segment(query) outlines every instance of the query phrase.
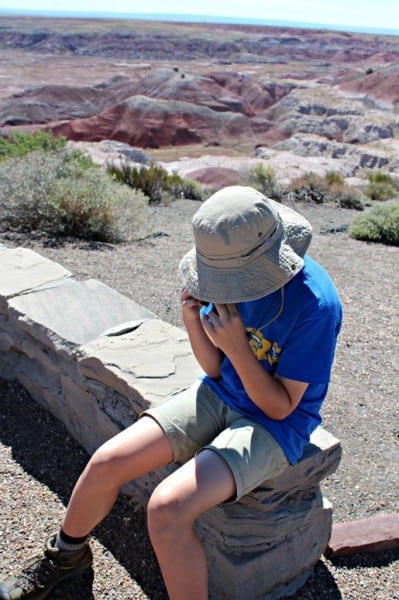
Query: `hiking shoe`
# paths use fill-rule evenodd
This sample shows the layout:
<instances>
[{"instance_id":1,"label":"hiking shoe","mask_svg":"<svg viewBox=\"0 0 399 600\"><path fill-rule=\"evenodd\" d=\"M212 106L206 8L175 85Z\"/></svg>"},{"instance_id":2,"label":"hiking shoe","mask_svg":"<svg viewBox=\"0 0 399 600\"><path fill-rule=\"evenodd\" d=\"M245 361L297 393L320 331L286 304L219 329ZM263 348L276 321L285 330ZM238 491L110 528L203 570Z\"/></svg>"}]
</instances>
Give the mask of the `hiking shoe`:
<instances>
[{"instance_id":1,"label":"hiking shoe","mask_svg":"<svg viewBox=\"0 0 399 600\"><path fill-rule=\"evenodd\" d=\"M44 555L40 558L35 559L32 563L23 569L17 576L11 577L0 583L0 600L11 600L30 599L40 600L46 598L57 585L61 582L68 579L78 577L87 569L91 566L93 558L89 543L81 550L75 553L67 552L54 547L56 536L55 534L47 540Z\"/></svg>"}]
</instances>

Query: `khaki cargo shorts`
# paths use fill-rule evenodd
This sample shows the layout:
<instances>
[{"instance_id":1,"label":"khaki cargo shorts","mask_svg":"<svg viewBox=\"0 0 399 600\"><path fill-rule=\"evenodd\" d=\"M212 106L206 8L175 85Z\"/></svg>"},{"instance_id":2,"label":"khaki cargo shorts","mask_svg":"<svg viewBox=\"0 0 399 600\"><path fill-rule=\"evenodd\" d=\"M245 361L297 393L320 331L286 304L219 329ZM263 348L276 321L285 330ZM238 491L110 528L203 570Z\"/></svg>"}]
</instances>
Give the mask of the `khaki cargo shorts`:
<instances>
[{"instance_id":1,"label":"khaki cargo shorts","mask_svg":"<svg viewBox=\"0 0 399 600\"><path fill-rule=\"evenodd\" d=\"M264 481L274 478L283 472L289 464L284 452L274 438L262 425L235 411L225 404L209 386L200 381L188 389L169 398L157 406L143 412L140 416L150 415L160 426L168 438L174 454L174 461L185 462L203 449L210 449L220 455L230 467L236 482L236 500L251 491Z\"/></svg>"}]
</instances>

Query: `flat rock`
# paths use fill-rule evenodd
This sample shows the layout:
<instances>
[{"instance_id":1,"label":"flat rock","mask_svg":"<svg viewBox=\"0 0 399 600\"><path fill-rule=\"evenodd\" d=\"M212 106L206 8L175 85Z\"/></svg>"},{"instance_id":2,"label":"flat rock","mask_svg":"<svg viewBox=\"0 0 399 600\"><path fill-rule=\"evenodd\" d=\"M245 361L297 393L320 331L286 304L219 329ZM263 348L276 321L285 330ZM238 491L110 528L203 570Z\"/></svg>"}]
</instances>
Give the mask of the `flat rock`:
<instances>
[{"instance_id":1,"label":"flat rock","mask_svg":"<svg viewBox=\"0 0 399 600\"><path fill-rule=\"evenodd\" d=\"M0 296L7 298L26 293L33 290L39 286L49 285L66 279L72 277L72 273L60 265L26 248L4 249L0 254Z\"/></svg>"},{"instance_id":2,"label":"flat rock","mask_svg":"<svg viewBox=\"0 0 399 600\"><path fill-rule=\"evenodd\" d=\"M80 373L86 378L100 382L121 394L129 397L134 389L136 402L140 397L145 400L142 409L152 402L157 403L169 395L187 387L192 384L202 371L192 353L191 347L186 332L159 319L151 319L145 321L134 330L118 336L103 335L80 347L78 365Z\"/></svg>"},{"instance_id":3,"label":"flat rock","mask_svg":"<svg viewBox=\"0 0 399 600\"><path fill-rule=\"evenodd\" d=\"M328 545L325 554L329 558L333 558L363 552L377 552L399 547L399 514L396 513L388 515L379 515L351 522L338 523L333 525L332 534Z\"/></svg>"},{"instance_id":4,"label":"flat rock","mask_svg":"<svg viewBox=\"0 0 399 600\"><path fill-rule=\"evenodd\" d=\"M47 345L68 343L77 344L83 344L101 335L104 331L125 323L130 320L145 320L155 316L152 312L124 296L97 280L89 280L82 282L71 280L54 288L43 289L11 299L9 303L11 315L18 320L18 330L27 329L31 336ZM50 268L54 263L48 261Z\"/></svg>"}]
</instances>

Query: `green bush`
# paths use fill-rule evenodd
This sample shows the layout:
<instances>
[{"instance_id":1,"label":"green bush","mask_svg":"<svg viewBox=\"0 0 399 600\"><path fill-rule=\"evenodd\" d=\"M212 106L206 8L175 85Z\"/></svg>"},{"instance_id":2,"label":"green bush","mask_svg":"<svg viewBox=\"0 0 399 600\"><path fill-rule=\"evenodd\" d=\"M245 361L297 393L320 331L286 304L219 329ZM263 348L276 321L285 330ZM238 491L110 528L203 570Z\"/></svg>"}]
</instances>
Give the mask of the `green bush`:
<instances>
[{"instance_id":1,"label":"green bush","mask_svg":"<svg viewBox=\"0 0 399 600\"><path fill-rule=\"evenodd\" d=\"M366 213L354 219L349 229L349 235L355 239L381 243L395 246L399 246L399 203L392 201L379 206L375 205Z\"/></svg>"},{"instance_id":2,"label":"green bush","mask_svg":"<svg viewBox=\"0 0 399 600\"><path fill-rule=\"evenodd\" d=\"M117 241L131 237L143 226L146 202L142 194L134 193L127 187L116 182L101 168L92 164L90 159L78 151L70 151L64 148L49 152L37 151L15 158L5 160L0 163L0 209L2 228L27 232L34 231L75 236L87 239L106 241Z\"/></svg>"},{"instance_id":3,"label":"green bush","mask_svg":"<svg viewBox=\"0 0 399 600\"><path fill-rule=\"evenodd\" d=\"M162 202L167 203L170 199L184 198L203 201L205 195L202 187L199 183L189 179L182 178L176 173L169 174L163 167L154 163L148 166L135 167L127 163L123 163L120 165L110 165L107 169L109 174L119 181L124 183L137 190L141 190L149 199L150 203L157 204Z\"/></svg>"},{"instance_id":4,"label":"green bush","mask_svg":"<svg viewBox=\"0 0 399 600\"><path fill-rule=\"evenodd\" d=\"M166 182L168 174L164 169L155 165L148 167L132 167L127 163L123 163L119 166L111 165L107 167L108 173L121 183L125 183L133 189L140 190L148 197L151 203L160 203L162 199L162 195L166 186Z\"/></svg>"},{"instance_id":5,"label":"green bush","mask_svg":"<svg viewBox=\"0 0 399 600\"><path fill-rule=\"evenodd\" d=\"M336 171L328 171L325 175L325 181L328 187L335 186L339 186L344 185L344 179L340 173Z\"/></svg>"},{"instance_id":6,"label":"green bush","mask_svg":"<svg viewBox=\"0 0 399 600\"><path fill-rule=\"evenodd\" d=\"M368 185L365 191L366 196L373 200L383 201L397 197L398 194L393 179L388 174L381 171L371 171L367 173Z\"/></svg>"},{"instance_id":7,"label":"green bush","mask_svg":"<svg viewBox=\"0 0 399 600\"><path fill-rule=\"evenodd\" d=\"M257 163L252 166L244 176L246 184L256 189L269 198L281 202L283 195L282 189L277 180L274 169L269 165L265 165L262 163Z\"/></svg>"},{"instance_id":8,"label":"green bush","mask_svg":"<svg viewBox=\"0 0 399 600\"><path fill-rule=\"evenodd\" d=\"M168 176L168 181L167 185L169 193L171 194L172 198L182 198L201 201L205 200L205 192L203 186L198 182L189 178L182 178L175 172Z\"/></svg>"},{"instance_id":9,"label":"green bush","mask_svg":"<svg viewBox=\"0 0 399 600\"><path fill-rule=\"evenodd\" d=\"M60 149L66 146L66 138L61 136L59 137L55 137L50 133L43 131L39 131L31 134L20 133L16 132L7 138L0 136L0 161L11 157L23 156L29 152L43 150L47 151Z\"/></svg>"}]
</instances>

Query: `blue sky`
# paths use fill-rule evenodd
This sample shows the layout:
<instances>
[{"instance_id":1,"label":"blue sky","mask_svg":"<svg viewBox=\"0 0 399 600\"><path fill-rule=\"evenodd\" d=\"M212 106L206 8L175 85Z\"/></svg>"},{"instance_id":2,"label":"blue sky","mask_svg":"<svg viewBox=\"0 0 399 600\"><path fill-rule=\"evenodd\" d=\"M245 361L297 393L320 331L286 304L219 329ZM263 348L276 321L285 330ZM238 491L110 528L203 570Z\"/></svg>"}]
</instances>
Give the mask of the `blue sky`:
<instances>
[{"instance_id":1,"label":"blue sky","mask_svg":"<svg viewBox=\"0 0 399 600\"><path fill-rule=\"evenodd\" d=\"M141 1L121 0L57 0L0 0L0 8L24 9L31 11L40 10L77 12L81 11L97 13L164 13L207 15L220 15L230 17L239 17L255 19L276 20L334 25L346 27L365 28L399 29L399 0L230 0L225 3L218 3L213 0L192 1L152 0Z\"/></svg>"}]
</instances>

